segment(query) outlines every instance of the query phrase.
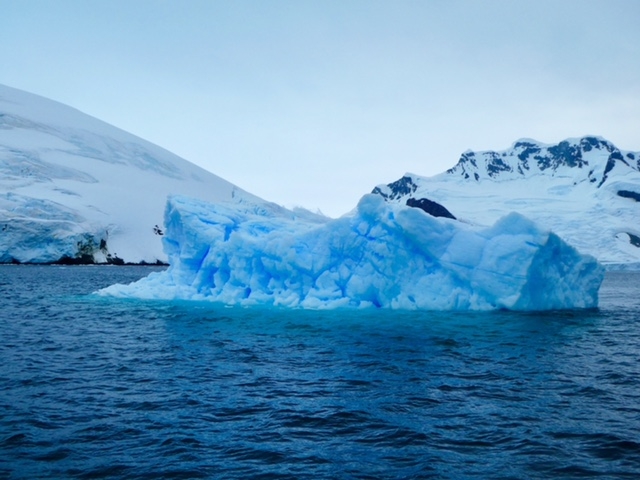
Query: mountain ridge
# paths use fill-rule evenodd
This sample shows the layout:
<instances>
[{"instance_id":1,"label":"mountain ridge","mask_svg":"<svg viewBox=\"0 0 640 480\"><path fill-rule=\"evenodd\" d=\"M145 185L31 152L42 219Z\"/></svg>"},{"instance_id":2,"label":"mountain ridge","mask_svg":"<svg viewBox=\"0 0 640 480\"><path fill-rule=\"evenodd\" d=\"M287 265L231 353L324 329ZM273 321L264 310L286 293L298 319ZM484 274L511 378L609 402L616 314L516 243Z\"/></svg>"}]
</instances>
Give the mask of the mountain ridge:
<instances>
[{"instance_id":1,"label":"mountain ridge","mask_svg":"<svg viewBox=\"0 0 640 480\"><path fill-rule=\"evenodd\" d=\"M499 151L490 150L477 152L468 150L462 154L457 164L443 173L430 177L407 173L397 181L375 187L372 192L383 196L387 201L404 203L427 199L449 209L454 216L463 221L488 225L512 211L517 211L558 234L569 243L585 253L589 253L610 266L626 264L640 265L640 152L621 150L611 142L601 137L590 135L582 137L566 139L556 144L547 144L530 139L520 139L507 149Z\"/></svg>"},{"instance_id":2,"label":"mountain ridge","mask_svg":"<svg viewBox=\"0 0 640 480\"><path fill-rule=\"evenodd\" d=\"M588 169L588 178L591 183L598 183L598 188L606 181L608 173L620 162L640 172L640 153L628 151L622 151L604 138L595 136L584 136L586 137L568 139L555 144L544 144L531 139L521 139L513 143L511 148L501 151L495 151L491 150L479 152L467 151L463 153L457 164L445 173L454 175L458 174L469 180L472 176L477 181L487 177L495 179L511 174L525 176L529 173L543 173L551 172L552 177L559 169L568 168ZM595 158L594 154L586 155L590 152L598 152L600 157L607 154L607 159L600 179L595 176L598 164L592 166L585 157Z\"/></svg>"}]
</instances>

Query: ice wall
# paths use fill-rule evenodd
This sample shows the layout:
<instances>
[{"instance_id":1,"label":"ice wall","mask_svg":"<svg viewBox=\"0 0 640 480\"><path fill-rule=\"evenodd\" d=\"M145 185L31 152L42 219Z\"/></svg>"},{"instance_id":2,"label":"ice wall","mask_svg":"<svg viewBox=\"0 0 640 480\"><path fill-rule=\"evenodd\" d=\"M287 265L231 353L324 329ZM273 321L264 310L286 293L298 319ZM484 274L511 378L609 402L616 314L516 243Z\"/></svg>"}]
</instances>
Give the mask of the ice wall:
<instances>
[{"instance_id":1,"label":"ice wall","mask_svg":"<svg viewBox=\"0 0 640 480\"><path fill-rule=\"evenodd\" d=\"M378 307L399 309L482 310L496 309L537 310L596 307L604 269L593 258L580 254L554 234L540 229L526 218L514 213L502 218L491 228L478 228L452 219L432 217L419 209L386 203L379 195L365 195L353 214L321 225L285 218L266 211L241 211L227 206L210 204L180 196L170 198L166 206L164 247L170 262L168 271L155 273L131 285L115 285L98 292L103 295L146 298L208 300L230 304L249 305L262 304L303 308Z\"/></svg>"}]
</instances>

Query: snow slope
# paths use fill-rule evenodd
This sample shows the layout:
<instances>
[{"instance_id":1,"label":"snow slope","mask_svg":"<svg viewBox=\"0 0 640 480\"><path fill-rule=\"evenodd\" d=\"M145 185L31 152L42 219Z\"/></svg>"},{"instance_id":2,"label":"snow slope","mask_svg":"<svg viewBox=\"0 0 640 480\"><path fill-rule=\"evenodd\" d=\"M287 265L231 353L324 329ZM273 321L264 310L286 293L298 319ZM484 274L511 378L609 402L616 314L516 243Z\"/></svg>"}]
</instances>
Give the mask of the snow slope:
<instances>
[{"instance_id":1,"label":"snow slope","mask_svg":"<svg viewBox=\"0 0 640 480\"><path fill-rule=\"evenodd\" d=\"M352 215L319 225L291 219L270 211L243 212L217 204L209 204L186 197L172 197L168 202L165 215L166 235L164 240L171 266L130 285L114 285L98 292L103 295L159 299L207 300L232 305L266 305L313 308L356 307L378 307L403 309L474 310L498 309L535 310L596 307L604 270L593 257L582 255L555 235L517 214L510 214L490 228L477 228L451 218L436 218L417 208L385 202L379 195L364 195Z\"/></svg>"},{"instance_id":2,"label":"snow slope","mask_svg":"<svg viewBox=\"0 0 640 480\"><path fill-rule=\"evenodd\" d=\"M15 262L54 262L64 257L101 262L146 262L167 261L161 242L163 212L168 194L186 194L213 202L233 202L247 209L259 208L276 209L280 208L244 191L230 183L159 147L62 104L0 84L0 263Z\"/></svg>"},{"instance_id":3,"label":"snow slope","mask_svg":"<svg viewBox=\"0 0 640 480\"><path fill-rule=\"evenodd\" d=\"M443 206L454 216L463 221L489 226L510 212L517 212L554 232L581 252L591 254L610 267L623 265L640 267L640 153L621 150L603 138L588 136L582 138L565 140L556 145L543 144L534 140L521 140L505 151L465 152L455 166L446 172L432 177L407 174L396 182L376 187L373 191L391 202L404 203L427 199Z\"/></svg>"}]
</instances>

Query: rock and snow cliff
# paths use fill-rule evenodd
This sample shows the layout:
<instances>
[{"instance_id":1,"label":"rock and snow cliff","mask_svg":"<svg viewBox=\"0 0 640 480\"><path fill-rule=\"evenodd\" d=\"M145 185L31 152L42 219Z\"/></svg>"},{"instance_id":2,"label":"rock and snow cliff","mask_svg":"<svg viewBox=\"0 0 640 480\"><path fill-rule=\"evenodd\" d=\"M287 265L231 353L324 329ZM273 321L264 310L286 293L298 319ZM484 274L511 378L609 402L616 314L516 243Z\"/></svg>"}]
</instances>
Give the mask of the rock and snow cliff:
<instances>
[{"instance_id":1,"label":"rock and snow cliff","mask_svg":"<svg viewBox=\"0 0 640 480\"><path fill-rule=\"evenodd\" d=\"M566 140L556 145L548 145L532 140L521 140L505 151L465 152L455 166L446 172L432 177L408 174L396 182L376 187L372 192L382 195L387 201L408 204L428 201L444 207L455 217L466 222L489 225L510 212L515 211L551 230L582 252L591 254L607 265L640 265L640 152L622 151L606 140L598 137L589 136Z\"/></svg>"},{"instance_id":2,"label":"rock and snow cliff","mask_svg":"<svg viewBox=\"0 0 640 480\"><path fill-rule=\"evenodd\" d=\"M18 90L0 85L0 263L92 262L164 262L168 259L162 248L163 212L168 194L187 194L213 202L229 201L259 208L279 208L248 193L226 181L159 147L62 104Z\"/></svg>"}]
</instances>

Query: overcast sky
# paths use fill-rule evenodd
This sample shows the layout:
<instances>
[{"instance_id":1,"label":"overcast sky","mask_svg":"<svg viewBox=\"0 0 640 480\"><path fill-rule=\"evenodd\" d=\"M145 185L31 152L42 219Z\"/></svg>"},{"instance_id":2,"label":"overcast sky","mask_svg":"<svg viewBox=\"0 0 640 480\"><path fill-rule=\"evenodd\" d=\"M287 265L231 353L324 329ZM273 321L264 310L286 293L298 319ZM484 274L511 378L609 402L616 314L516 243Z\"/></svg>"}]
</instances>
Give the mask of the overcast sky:
<instances>
[{"instance_id":1,"label":"overcast sky","mask_svg":"<svg viewBox=\"0 0 640 480\"><path fill-rule=\"evenodd\" d=\"M387 1L335 0L314 1L130 0L0 0L0 83L58 100L157 144L266 199L287 206L300 205L335 217L349 210L377 184L393 182L407 172L433 176L454 165L464 150L506 149L517 139L527 137L550 143L587 134L601 135L623 149L640 150L640 0L457 0Z\"/></svg>"}]
</instances>

